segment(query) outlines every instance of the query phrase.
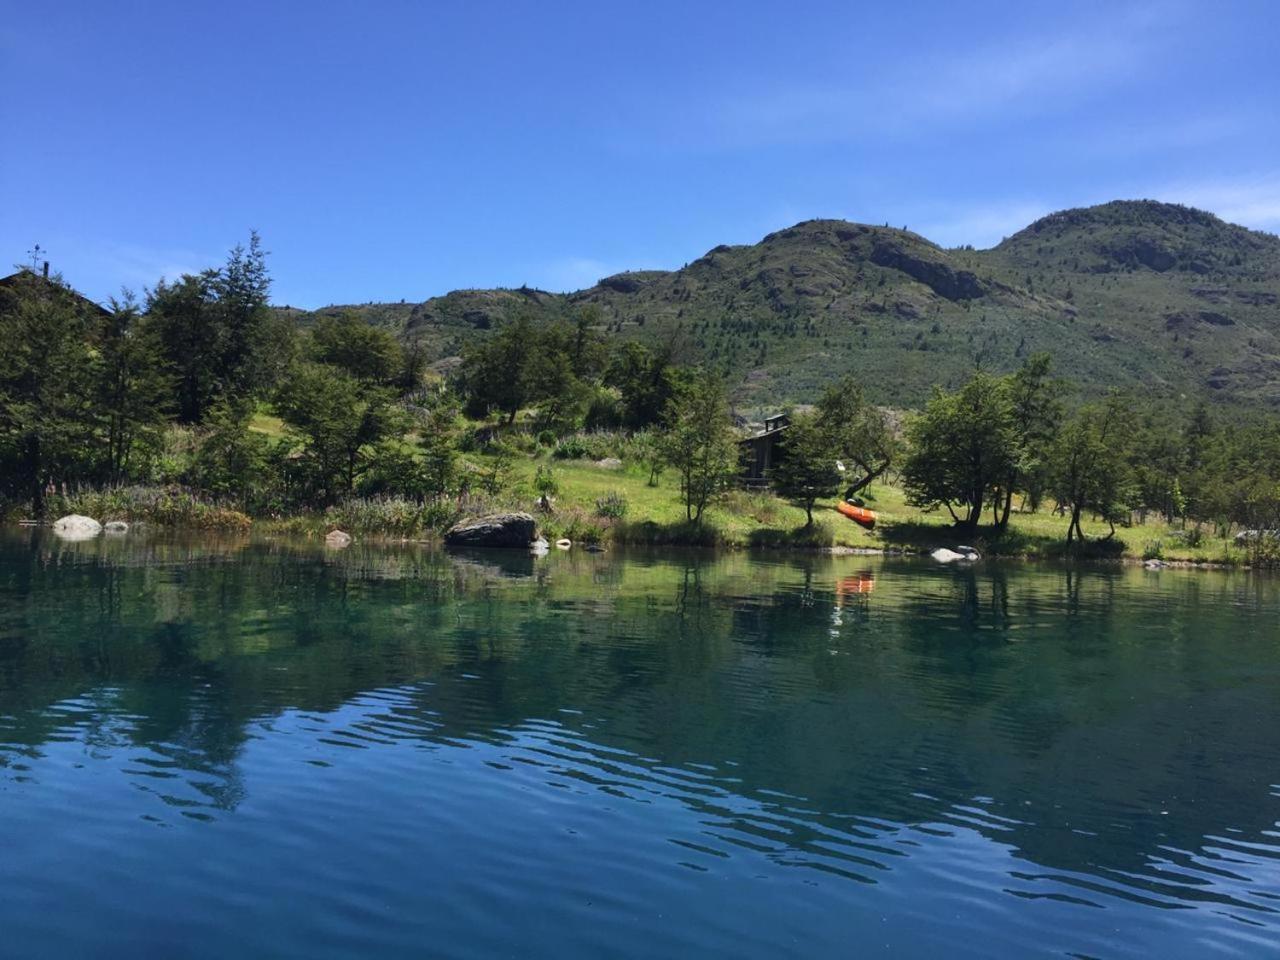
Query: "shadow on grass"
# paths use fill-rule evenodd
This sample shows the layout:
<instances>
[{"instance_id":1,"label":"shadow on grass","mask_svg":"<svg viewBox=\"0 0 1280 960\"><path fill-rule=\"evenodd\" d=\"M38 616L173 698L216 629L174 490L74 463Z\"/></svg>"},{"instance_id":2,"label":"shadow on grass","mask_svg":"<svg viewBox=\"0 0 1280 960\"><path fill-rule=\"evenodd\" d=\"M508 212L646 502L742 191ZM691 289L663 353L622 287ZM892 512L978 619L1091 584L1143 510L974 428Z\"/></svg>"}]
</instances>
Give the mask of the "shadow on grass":
<instances>
[{"instance_id":1,"label":"shadow on grass","mask_svg":"<svg viewBox=\"0 0 1280 960\"><path fill-rule=\"evenodd\" d=\"M835 542L831 528L826 524L819 521L810 526L802 526L789 530L769 527L752 530L748 535L747 543L749 547L763 549L816 549L830 547Z\"/></svg>"},{"instance_id":2,"label":"shadow on grass","mask_svg":"<svg viewBox=\"0 0 1280 960\"><path fill-rule=\"evenodd\" d=\"M613 529L613 538L615 542L623 544L657 546L686 546L713 547L723 542L720 530L708 523L677 522L664 524L653 521L619 522Z\"/></svg>"},{"instance_id":3,"label":"shadow on grass","mask_svg":"<svg viewBox=\"0 0 1280 960\"><path fill-rule=\"evenodd\" d=\"M909 551L929 552L940 547L952 548L961 544L975 546L983 555L999 557L1097 559L1116 559L1124 555L1127 545L1120 538L1088 540L1068 546L1063 537L1028 533L1012 526L1002 531L990 526L979 526L976 530L914 522L902 522L884 525L877 531L886 546Z\"/></svg>"}]
</instances>

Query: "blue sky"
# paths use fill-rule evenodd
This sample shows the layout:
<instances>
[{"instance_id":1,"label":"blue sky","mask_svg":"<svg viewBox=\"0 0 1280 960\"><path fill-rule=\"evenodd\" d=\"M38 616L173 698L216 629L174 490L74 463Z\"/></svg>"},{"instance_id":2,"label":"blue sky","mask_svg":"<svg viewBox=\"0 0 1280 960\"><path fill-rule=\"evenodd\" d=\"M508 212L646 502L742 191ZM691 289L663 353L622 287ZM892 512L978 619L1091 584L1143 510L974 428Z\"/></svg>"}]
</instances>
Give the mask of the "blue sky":
<instances>
[{"instance_id":1,"label":"blue sky","mask_svg":"<svg viewBox=\"0 0 1280 960\"><path fill-rule=\"evenodd\" d=\"M225 250L256 227L270 251L276 302L300 305L425 298L457 287L498 285L574 289L625 268L678 267L717 244L754 242L771 230L819 215L907 226L941 243L987 246L1050 210L1125 197L1153 197L1195 204L1252 227L1280 231L1280 3L1258 2L953 3L445 2L89 2L9 4L0 25L0 197L0 249L12 264L38 241L70 282L95 298L222 261Z\"/></svg>"}]
</instances>

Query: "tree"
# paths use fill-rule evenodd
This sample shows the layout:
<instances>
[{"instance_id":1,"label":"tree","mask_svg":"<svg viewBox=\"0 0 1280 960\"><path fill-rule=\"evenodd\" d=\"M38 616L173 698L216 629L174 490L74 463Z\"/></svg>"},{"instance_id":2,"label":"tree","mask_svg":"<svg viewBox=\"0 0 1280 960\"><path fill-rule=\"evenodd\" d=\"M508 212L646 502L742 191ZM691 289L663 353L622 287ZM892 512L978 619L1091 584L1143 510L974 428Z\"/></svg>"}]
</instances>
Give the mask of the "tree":
<instances>
[{"instance_id":1,"label":"tree","mask_svg":"<svg viewBox=\"0 0 1280 960\"><path fill-rule=\"evenodd\" d=\"M686 519L699 524L707 504L731 482L737 470L737 446L734 440L723 383L709 372L701 371L681 386L671 401L666 418L666 432L659 438L665 461L680 474L681 495L686 507Z\"/></svg>"},{"instance_id":2,"label":"tree","mask_svg":"<svg viewBox=\"0 0 1280 960\"><path fill-rule=\"evenodd\" d=\"M908 425L910 451L902 470L909 503L928 509L945 507L960 528L975 530L988 497L1016 470L1018 446L1012 408L1005 381L980 371L955 394L936 389L923 412Z\"/></svg>"},{"instance_id":3,"label":"tree","mask_svg":"<svg viewBox=\"0 0 1280 960\"><path fill-rule=\"evenodd\" d=\"M271 443L265 435L249 428L256 408L253 402L244 398L220 402L210 409L206 418L207 430L197 447L191 471L191 480L201 489L218 496L232 498L246 507L269 485L271 477Z\"/></svg>"},{"instance_id":4,"label":"tree","mask_svg":"<svg viewBox=\"0 0 1280 960\"><path fill-rule=\"evenodd\" d=\"M345 311L337 316L324 316L319 319L310 334L310 351L313 359L342 369L356 378L386 385L405 374L405 353L396 339L388 330L365 322L351 311Z\"/></svg>"},{"instance_id":5,"label":"tree","mask_svg":"<svg viewBox=\"0 0 1280 960\"><path fill-rule=\"evenodd\" d=\"M669 347L656 352L635 341L628 341L619 349L606 369L604 376L605 383L619 389L624 410L624 424L633 430L643 428L661 421L676 390L677 378Z\"/></svg>"},{"instance_id":6,"label":"tree","mask_svg":"<svg viewBox=\"0 0 1280 960\"><path fill-rule=\"evenodd\" d=\"M899 444L886 414L866 401L861 388L852 378L847 377L826 390L817 403L817 427L828 438L834 457L846 466L856 466L857 476L846 475L845 497L852 497L883 475L893 464L899 453Z\"/></svg>"},{"instance_id":7,"label":"tree","mask_svg":"<svg viewBox=\"0 0 1280 960\"><path fill-rule=\"evenodd\" d=\"M424 493L434 499L446 496L455 483L457 471L455 442L449 431L442 424L433 424L431 428L423 432L419 444L422 457L422 476Z\"/></svg>"},{"instance_id":8,"label":"tree","mask_svg":"<svg viewBox=\"0 0 1280 960\"><path fill-rule=\"evenodd\" d=\"M1015 491L1023 491L1033 506L1038 505L1047 481L1048 455L1062 415L1061 398L1063 387L1059 381L1050 378L1051 359L1048 353L1037 353L1029 357L1022 367L1006 380L1017 451L1009 473L1003 480L992 508L999 511L995 526L1002 530L1007 527Z\"/></svg>"},{"instance_id":9,"label":"tree","mask_svg":"<svg viewBox=\"0 0 1280 960\"><path fill-rule=\"evenodd\" d=\"M785 432L776 466L771 470L770 481L780 495L806 509L806 529L813 526L813 506L819 498L835 496L843 477L838 469L835 436L832 431L825 429L820 416L812 414L800 414L793 417Z\"/></svg>"},{"instance_id":10,"label":"tree","mask_svg":"<svg viewBox=\"0 0 1280 960\"><path fill-rule=\"evenodd\" d=\"M0 301L0 417L0 458L5 462L5 481L15 492L28 499L36 516L44 515L46 487L56 479L77 479L88 474L91 462L85 451L92 450L93 392L97 361L93 346L101 313L99 308L80 299L56 275L48 279L29 271L22 271Z\"/></svg>"},{"instance_id":11,"label":"tree","mask_svg":"<svg viewBox=\"0 0 1280 960\"><path fill-rule=\"evenodd\" d=\"M520 315L504 325L494 336L465 352L460 372L460 389L466 399L465 408L468 415L479 418L487 416L495 409L506 415L509 423L514 421L516 413L531 401L527 368L527 355L533 340L534 332L532 323L526 315Z\"/></svg>"},{"instance_id":12,"label":"tree","mask_svg":"<svg viewBox=\"0 0 1280 960\"><path fill-rule=\"evenodd\" d=\"M1123 447L1123 432L1126 412L1122 404L1113 398L1105 403L1087 406L1078 411L1061 430L1052 450L1050 480L1053 496L1071 512L1066 543L1083 542L1084 536L1080 523L1083 511L1091 510L1107 520L1111 527L1108 539L1115 535L1115 523L1123 511L1129 480Z\"/></svg>"},{"instance_id":13,"label":"tree","mask_svg":"<svg viewBox=\"0 0 1280 960\"><path fill-rule=\"evenodd\" d=\"M134 454L152 452L159 448L172 394L172 382L164 368L159 341L153 327L143 322L133 296L126 291L121 301L112 300L110 314L104 319L99 345L93 400L100 426L101 465L98 474L109 482L121 482L129 472Z\"/></svg>"},{"instance_id":14,"label":"tree","mask_svg":"<svg viewBox=\"0 0 1280 960\"><path fill-rule=\"evenodd\" d=\"M322 501L332 501L340 493L350 494L369 461L367 449L398 432L399 418L392 407L390 391L363 382L337 367L311 362L297 363L276 395L276 408L286 423L301 436L312 488Z\"/></svg>"},{"instance_id":15,"label":"tree","mask_svg":"<svg viewBox=\"0 0 1280 960\"><path fill-rule=\"evenodd\" d=\"M248 247L234 247L223 267L183 276L171 285L163 281L148 295L147 312L175 378L178 418L187 423L200 423L210 407L220 399L263 392L273 386L291 357L292 327L286 318L274 316L269 306L270 279L259 237L253 232Z\"/></svg>"}]
</instances>

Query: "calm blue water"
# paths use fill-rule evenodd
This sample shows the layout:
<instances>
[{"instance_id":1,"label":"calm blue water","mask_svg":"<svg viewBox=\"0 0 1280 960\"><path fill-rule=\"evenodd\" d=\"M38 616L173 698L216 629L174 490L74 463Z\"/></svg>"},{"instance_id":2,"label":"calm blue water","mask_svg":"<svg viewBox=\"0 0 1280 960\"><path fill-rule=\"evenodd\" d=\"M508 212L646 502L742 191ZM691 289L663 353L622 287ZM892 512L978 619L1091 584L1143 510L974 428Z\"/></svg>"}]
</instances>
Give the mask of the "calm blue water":
<instances>
[{"instance_id":1,"label":"calm blue water","mask_svg":"<svg viewBox=\"0 0 1280 960\"><path fill-rule=\"evenodd\" d=\"M0 955L19 957L658 957L1260 957L1280 954L1280 591L1276 580L1243 574L982 565L968 572L903 561L618 555L452 557L423 549L323 551L268 543L180 544L139 536L72 545L17 532L0 539Z\"/></svg>"}]
</instances>

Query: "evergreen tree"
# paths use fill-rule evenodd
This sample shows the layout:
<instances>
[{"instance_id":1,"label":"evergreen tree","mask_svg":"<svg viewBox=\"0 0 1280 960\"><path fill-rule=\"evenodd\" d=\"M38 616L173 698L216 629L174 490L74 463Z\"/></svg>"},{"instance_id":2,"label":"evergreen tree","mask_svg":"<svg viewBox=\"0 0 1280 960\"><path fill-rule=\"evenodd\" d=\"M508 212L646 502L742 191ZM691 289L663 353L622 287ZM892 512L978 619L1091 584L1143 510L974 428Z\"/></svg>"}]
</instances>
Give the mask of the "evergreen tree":
<instances>
[{"instance_id":1,"label":"evergreen tree","mask_svg":"<svg viewBox=\"0 0 1280 960\"><path fill-rule=\"evenodd\" d=\"M98 475L110 482L121 482L129 474L137 454L148 458L159 449L167 420L166 415L172 395L172 382L164 367L161 349L154 327L143 322L133 296L126 293L121 301L112 301L110 314L103 320L98 352L93 400L100 426L101 467Z\"/></svg>"},{"instance_id":2,"label":"evergreen tree","mask_svg":"<svg viewBox=\"0 0 1280 960\"><path fill-rule=\"evenodd\" d=\"M55 482L88 479L92 469L94 408L93 395L98 364L94 346L103 311L79 298L57 276L46 278L25 270L0 297L0 415L0 461L4 462L3 481L12 492L28 500L37 517L44 514L46 488Z\"/></svg>"},{"instance_id":3,"label":"evergreen tree","mask_svg":"<svg viewBox=\"0 0 1280 960\"><path fill-rule=\"evenodd\" d=\"M836 496L843 478L837 467L836 438L824 425L818 416L811 414L800 414L793 417L785 432L776 466L771 471L769 479L778 494L802 507L806 512L806 528L813 525L813 506L819 498Z\"/></svg>"}]
</instances>

